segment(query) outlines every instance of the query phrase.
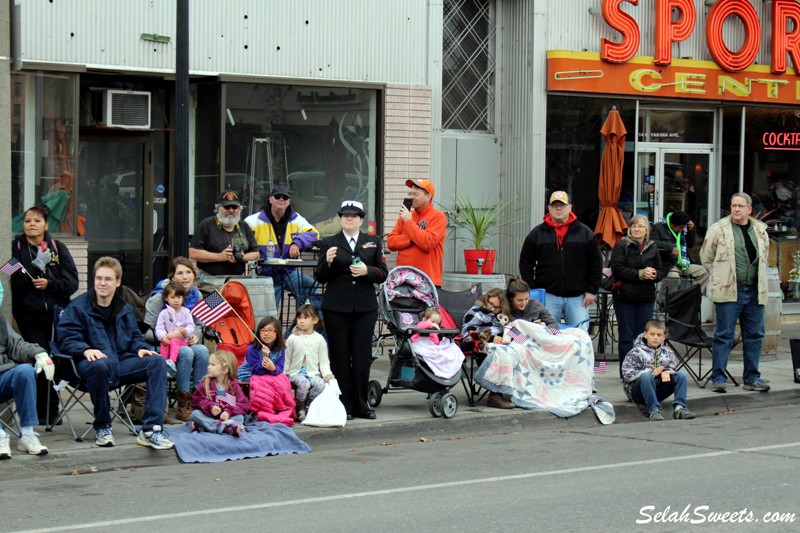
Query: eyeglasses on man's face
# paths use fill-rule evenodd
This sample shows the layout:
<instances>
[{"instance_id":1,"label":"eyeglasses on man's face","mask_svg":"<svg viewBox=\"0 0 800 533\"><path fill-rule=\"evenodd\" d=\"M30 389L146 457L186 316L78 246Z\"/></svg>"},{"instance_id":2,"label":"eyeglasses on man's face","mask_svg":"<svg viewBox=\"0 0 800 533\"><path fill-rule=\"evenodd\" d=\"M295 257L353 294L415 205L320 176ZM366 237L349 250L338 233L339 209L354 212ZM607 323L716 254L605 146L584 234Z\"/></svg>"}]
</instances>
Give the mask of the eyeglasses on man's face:
<instances>
[{"instance_id":1,"label":"eyeglasses on man's face","mask_svg":"<svg viewBox=\"0 0 800 533\"><path fill-rule=\"evenodd\" d=\"M234 211L239 209L241 207L237 205L230 205L228 206L221 206L226 210L230 210Z\"/></svg>"}]
</instances>

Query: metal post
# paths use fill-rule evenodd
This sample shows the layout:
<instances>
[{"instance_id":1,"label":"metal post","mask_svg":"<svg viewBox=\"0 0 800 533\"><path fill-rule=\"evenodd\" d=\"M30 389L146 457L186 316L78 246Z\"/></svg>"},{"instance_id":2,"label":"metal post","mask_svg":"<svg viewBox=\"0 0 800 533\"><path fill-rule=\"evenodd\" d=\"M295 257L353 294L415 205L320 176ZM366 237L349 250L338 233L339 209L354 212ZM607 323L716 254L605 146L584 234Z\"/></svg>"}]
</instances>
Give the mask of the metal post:
<instances>
[{"instance_id":1,"label":"metal post","mask_svg":"<svg viewBox=\"0 0 800 533\"><path fill-rule=\"evenodd\" d=\"M189 62L189 0L177 0L176 36L175 91L174 163L172 224L173 229L170 249L172 257L188 255L189 233L188 223L189 205Z\"/></svg>"}]
</instances>

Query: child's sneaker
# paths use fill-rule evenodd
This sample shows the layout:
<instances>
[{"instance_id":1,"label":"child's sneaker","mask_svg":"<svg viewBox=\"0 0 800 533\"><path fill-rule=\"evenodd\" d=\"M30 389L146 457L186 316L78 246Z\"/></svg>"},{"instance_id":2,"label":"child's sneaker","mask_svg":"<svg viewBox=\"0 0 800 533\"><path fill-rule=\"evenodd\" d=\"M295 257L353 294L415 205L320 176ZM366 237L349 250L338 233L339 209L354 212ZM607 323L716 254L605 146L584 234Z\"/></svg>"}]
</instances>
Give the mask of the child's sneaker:
<instances>
[{"instance_id":1,"label":"child's sneaker","mask_svg":"<svg viewBox=\"0 0 800 533\"><path fill-rule=\"evenodd\" d=\"M692 419L697 418L695 414L687 408L679 405L674 409L673 414L673 419Z\"/></svg>"},{"instance_id":2,"label":"child's sneaker","mask_svg":"<svg viewBox=\"0 0 800 533\"><path fill-rule=\"evenodd\" d=\"M166 359L166 364L168 377L170 377L174 378L177 374L177 370L176 365L174 361L168 359L167 361Z\"/></svg>"},{"instance_id":3,"label":"child's sneaker","mask_svg":"<svg viewBox=\"0 0 800 533\"><path fill-rule=\"evenodd\" d=\"M241 427L238 425L227 425L224 429L224 433L235 437L238 438L241 436Z\"/></svg>"},{"instance_id":4,"label":"child's sneaker","mask_svg":"<svg viewBox=\"0 0 800 533\"><path fill-rule=\"evenodd\" d=\"M10 442L8 435L0 436L0 460L5 460L11 458Z\"/></svg>"},{"instance_id":5,"label":"child's sneaker","mask_svg":"<svg viewBox=\"0 0 800 533\"><path fill-rule=\"evenodd\" d=\"M18 441L17 448L20 451L25 452L31 455L46 455L49 449L41 444L36 433L32 433L27 435L23 435Z\"/></svg>"},{"instance_id":6,"label":"child's sneaker","mask_svg":"<svg viewBox=\"0 0 800 533\"><path fill-rule=\"evenodd\" d=\"M108 428L99 428L96 433L95 444L100 447L113 447L115 443L111 428L107 427Z\"/></svg>"},{"instance_id":7,"label":"child's sneaker","mask_svg":"<svg viewBox=\"0 0 800 533\"><path fill-rule=\"evenodd\" d=\"M174 448L174 443L169 440L164 434L160 425L156 425L149 431L140 430L137 437L136 443L140 445L148 446L158 450L164 450Z\"/></svg>"},{"instance_id":8,"label":"child's sneaker","mask_svg":"<svg viewBox=\"0 0 800 533\"><path fill-rule=\"evenodd\" d=\"M650 413L649 416L650 421L664 421L663 413L659 410Z\"/></svg>"}]
</instances>

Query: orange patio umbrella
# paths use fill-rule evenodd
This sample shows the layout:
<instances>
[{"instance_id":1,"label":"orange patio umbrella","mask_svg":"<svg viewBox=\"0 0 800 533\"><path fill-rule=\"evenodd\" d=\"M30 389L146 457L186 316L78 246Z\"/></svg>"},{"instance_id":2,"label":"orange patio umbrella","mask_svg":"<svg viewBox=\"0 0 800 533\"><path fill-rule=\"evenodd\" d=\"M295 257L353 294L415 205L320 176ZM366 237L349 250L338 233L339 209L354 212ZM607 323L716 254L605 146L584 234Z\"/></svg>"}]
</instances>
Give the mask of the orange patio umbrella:
<instances>
[{"instance_id":1,"label":"orange patio umbrella","mask_svg":"<svg viewBox=\"0 0 800 533\"><path fill-rule=\"evenodd\" d=\"M624 160L625 137L627 132L619 113L615 107L613 107L599 132L606 138L606 143L602 157L599 178L599 197L601 205L601 209L595 230L600 245L606 244L611 249L625 233L627 225L618 207L618 203L622 184L622 171Z\"/></svg>"}]
</instances>

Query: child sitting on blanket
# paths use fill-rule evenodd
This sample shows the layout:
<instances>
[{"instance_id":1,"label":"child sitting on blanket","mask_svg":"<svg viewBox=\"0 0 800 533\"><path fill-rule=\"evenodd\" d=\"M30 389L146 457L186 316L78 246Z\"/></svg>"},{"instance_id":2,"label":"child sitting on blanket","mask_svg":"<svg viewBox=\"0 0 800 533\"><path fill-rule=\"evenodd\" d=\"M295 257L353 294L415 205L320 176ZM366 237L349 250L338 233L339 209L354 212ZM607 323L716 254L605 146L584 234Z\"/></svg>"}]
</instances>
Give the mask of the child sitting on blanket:
<instances>
[{"instance_id":1,"label":"child sitting on blanket","mask_svg":"<svg viewBox=\"0 0 800 533\"><path fill-rule=\"evenodd\" d=\"M633 349L628 353L623 363L622 370L625 392L630 401L636 402L644 414L645 409L651 421L664 421L660 402L674 394L673 405L673 419L692 419L696 416L686 406L686 377L684 373L676 370L676 356L670 347L664 344L667 329L661 320L649 320L645 327L645 332L636 338Z\"/></svg>"},{"instance_id":2,"label":"child sitting on blanket","mask_svg":"<svg viewBox=\"0 0 800 533\"><path fill-rule=\"evenodd\" d=\"M504 325L497 316L501 315L510 316L510 309L504 291L498 288L492 288L484 294L465 315L461 331L461 337L466 338L472 331L482 335L488 331L489 341L498 344L503 344Z\"/></svg>"},{"instance_id":3,"label":"child sitting on blanket","mask_svg":"<svg viewBox=\"0 0 800 533\"><path fill-rule=\"evenodd\" d=\"M530 298L530 287L525 281L517 277L512 277L507 285L506 294L510 303L511 311L511 321L518 319L524 320L530 322L544 324L552 334L556 334L560 333L557 322L541 302Z\"/></svg>"},{"instance_id":4,"label":"child sitting on blanket","mask_svg":"<svg viewBox=\"0 0 800 533\"><path fill-rule=\"evenodd\" d=\"M415 333L411 338L414 353L424 361L436 376L446 379L449 379L461 371L461 366L464 360L464 355L455 343L446 337L441 338L435 333L425 334ZM437 308L429 308L422 314L422 320L415 326L419 329L440 329L441 315Z\"/></svg>"},{"instance_id":5,"label":"child sitting on blanket","mask_svg":"<svg viewBox=\"0 0 800 533\"><path fill-rule=\"evenodd\" d=\"M244 416L249 409L249 402L237 382L236 359L232 353L225 351L217 351L210 355L206 375L192 396L193 410L190 423L191 431L205 431L232 435L239 438L244 428Z\"/></svg>"},{"instance_id":6,"label":"child sitting on blanket","mask_svg":"<svg viewBox=\"0 0 800 533\"><path fill-rule=\"evenodd\" d=\"M289 379L284 373L285 353L285 345L279 320L274 317L265 317L260 321L256 330L258 336L248 348L245 357L245 362L242 367L246 366L252 374L250 378L250 407L258 420L273 423L282 423L288 426L293 426L295 417L295 402Z\"/></svg>"},{"instance_id":7,"label":"child sitting on blanket","mask_svg":"<svg viewBox=\"0 0 800 533\"><path fill-rule=\"evenodd\" d=\"M304 304L297 310L296 319L297 324L286 344L286 357L285 372L296 389L297 421L302 422L305 418L307 407L323 390L326 384L334 377L331 371L327 344L324 337L320 333L324 328L315 306L311 304Z\"/></svg>"}]
</instances>

